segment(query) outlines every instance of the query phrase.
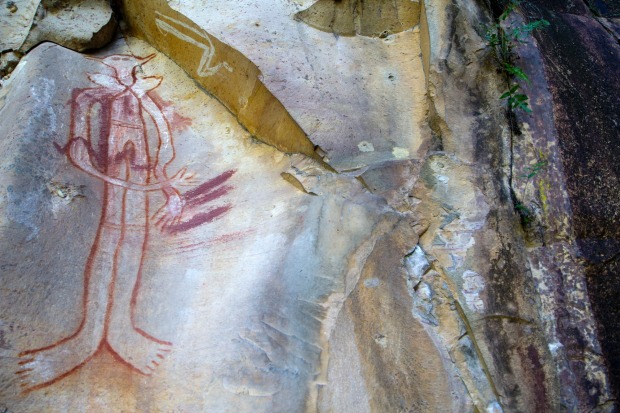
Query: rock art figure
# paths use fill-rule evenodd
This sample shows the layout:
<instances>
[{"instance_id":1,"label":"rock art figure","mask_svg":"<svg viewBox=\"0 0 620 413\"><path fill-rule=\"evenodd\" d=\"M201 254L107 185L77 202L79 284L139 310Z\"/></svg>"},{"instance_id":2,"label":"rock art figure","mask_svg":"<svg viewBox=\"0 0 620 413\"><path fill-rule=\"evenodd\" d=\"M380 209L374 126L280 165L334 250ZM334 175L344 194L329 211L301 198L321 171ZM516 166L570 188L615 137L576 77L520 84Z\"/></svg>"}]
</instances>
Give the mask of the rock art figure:
<instances>
[{"instance_id":1,"label":"rock art figure","mask_svg":"<svg viewBox=\"0 0 620 413\"><path fill-rule=\"evenodd\" d=\"M229 204L201 212L201 206L226 194L232 187L223 185L235 172L228 171L182 194L177 188L194 184L195 176L184 167L171 176L168 169L175 158L175 150L169 121L152 91L162 83L162 77L138 77L139 67L153 58L154 54L143 58L130 55L112 55L98 61L113 69L115 75L89 74L89 78L97 87L73 90L70 138L66 147L58 149L65 153L77 168L105 182L100 222L84 271L83 313L81 322L73 334L47 346L22 352L18 374L26 391L42 388L67 376L85 364L103 348L107 348L119 360L142 374L150 375L171 349L172 343L157 338L138 327L134 321L134 312L140 288L144 258L149 238L150 220L165 235L187 230L210 221L230 210ZM151 217L148 193L152 191L162 191L167 201ZM156 131L157 137L150 136Z\"/></svg>"}]
</instances>

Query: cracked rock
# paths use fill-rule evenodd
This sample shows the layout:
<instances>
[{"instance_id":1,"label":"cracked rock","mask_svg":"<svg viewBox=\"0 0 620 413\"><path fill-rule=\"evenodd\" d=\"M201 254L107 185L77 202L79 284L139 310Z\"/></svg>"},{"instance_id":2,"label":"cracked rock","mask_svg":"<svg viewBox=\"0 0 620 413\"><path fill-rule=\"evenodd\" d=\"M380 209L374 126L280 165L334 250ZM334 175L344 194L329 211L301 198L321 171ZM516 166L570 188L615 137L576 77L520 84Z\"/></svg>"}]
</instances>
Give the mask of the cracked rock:
<instances>
[{"instance_id":1,"label":"cracked rock","mask_svg":"<svg viewBox=\"0 0 620 413\"><path fill-rule=\"evenodd\" d=\"M27 37L19 49L25 52L43 41L49 41L76 51L82 51L100 48L110 42L116 27L116 22L113 16L113 12L108 1L104 0L88 0L82 1L74 0L62 1L44 0L39 6L31 29Z\"/></svg>"}]
</instances>

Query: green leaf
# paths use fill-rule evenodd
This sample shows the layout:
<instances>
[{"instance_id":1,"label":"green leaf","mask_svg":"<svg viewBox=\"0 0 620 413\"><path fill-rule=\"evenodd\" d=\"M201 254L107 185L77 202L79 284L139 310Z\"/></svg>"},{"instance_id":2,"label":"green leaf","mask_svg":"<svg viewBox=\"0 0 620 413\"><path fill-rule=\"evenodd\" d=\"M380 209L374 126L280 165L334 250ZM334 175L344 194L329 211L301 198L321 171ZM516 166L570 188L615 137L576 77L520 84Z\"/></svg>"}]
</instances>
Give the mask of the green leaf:
<instances>
[{"instance_id":1,"label":"green leaf","mask_svg":"<svg viewBox=\"0 0 620 413\"><path fill-rule=\"evenodd\" d=\"M505 7L501 14L494 23L487 26L485 33L485 38L487 42L487 46L492 48L493 53L504 75L508 80L516 78L524 81L529 84L530 80L526 73L514 63L519 56L515 53L515 49L518 43L523 43L525 38L530 35L532 31L549 26L550 24L547 20L543 19L535 20L525 24L518 25L514 25L507 21L523 0L504 0ZM528 113L533 113L529 105L529 100L528 96L522 93L516 93L519 89L519 84L513 84L500 96L500 100L506 99L508 107L510 110L520 109ZM537 170L531 168L530 173L537 173Z\"/></svg>"},{"instance_id":2,"label":"green leaf","mask_svg":"<svg viewBox=\"0 0 620 413\"><path fill-rule=\"evenodd\" d=\"M527 102L521 102L517 105L517 109L518 108L528 113L532 113L532 111Z\"/></svg>"},{"instance_id":3,"label":"green leaf","mask_svg":"<svg viewBox=\"0 0 620 413\"><path fill-rule=\"evenodd\" d=\"M504 66L505 71L512 75L513 75L529 83L529 79L527 75L522 69L509 63L505 63Z\"/></svg>"},{"instance_id":4,"label":"green leaf","mask_svg":"<svg viewBox=\"0 0 620 413\"><path fill-rule=\"evenodd\" d=\"M512 85L509 90L500 96L500 99L504 99L513 96L515 92L519 89L519 85L517 84L513 85Z\"/></svg>"},{"instance_id":5,"label":"green leaf","mask_svg":"<svg viewBox=\"0 0 620 413\"><path fill-rule=\"evenodd\" d=\"M535 30L543 28L549 26L550 24L547 20L543 19L538 19L540 20L533 21L524 25L521 27L521 31L525 34L529 34Z\"/></svg>"}]
</instances>

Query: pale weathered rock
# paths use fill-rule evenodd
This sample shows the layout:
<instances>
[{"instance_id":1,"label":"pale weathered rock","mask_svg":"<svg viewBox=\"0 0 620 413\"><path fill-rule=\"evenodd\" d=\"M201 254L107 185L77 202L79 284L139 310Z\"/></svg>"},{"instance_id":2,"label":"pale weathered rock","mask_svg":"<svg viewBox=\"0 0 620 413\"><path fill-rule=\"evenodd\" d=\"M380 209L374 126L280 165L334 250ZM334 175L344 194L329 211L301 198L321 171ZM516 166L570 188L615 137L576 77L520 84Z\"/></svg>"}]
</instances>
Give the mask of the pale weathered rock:
<instances>
[{"instance_id":1,"label":"pale weathered rock","mask_svg":"<svg viewBox=\"0 0 620 413\"><path fill-rule=\"evenodd\" d=\"M326 152L327 162L338 171L350 171L359 175L370 165L397 160L423 157L429 145L430 132L426 118L428 110L419 27L388 36L384 39L363 37L336 37L331 33L322 32L294 19L294 14L312 5L314 0L294 2L274 2L267 5L263 1L253 0L230 1L216 0L206 4L189 2L170 1L171 8L190 18L206 31L236 49L257 65L262 75L262 81L270 92L278 99L314 144ZM135 18L137 28L145 26L147 13L136 7ZM219 71L217 76L229 76L226 72ZM217 54L213 63L219 62ZM168 36L167 41L176 41Z\"/></svg>"},{"instance_id":2,"label":"pale weathered rock","mask_svg":"<svg viewBox=\"0 0 620 413\"><path fill-rule=\"evenodd\" d=\"M27 37L18 48L24 52L29 50L34 46L46 40L77 51L81 51L103 47L112 39L116 26L111 7L107 0L81 0L65 1L43 0L40 4L31 29Z\"/></svg>"},{"instance_id":3,"label":"pale weathered rock","mask_svg":"<svg viewBox=\"0 0 620 413\"><path fill-rule=\"evenodd\" d=\"M334 1L330 0L319 0L309 8L296 14L297 18L313 27L339 35L351 35L358 34L383 38L410 28L419 22L420 5L418 1L404 0L381 0L372 2L357 0Z\"/></svg>"},{"instance_id":4,"label":"pale weathered rock","mask_svg":"<svg viewBox=\"0 0 620 413\"><path fill-rule=\"evenodd\" d=\"M22 55L38 44L47 41L53 42L68 48L79 51L100 48L110 42L116 30L116 22L108 0L74 0L62 1L46 0L42 1L20 0L5 2L4 7L0 7L0 78L8 76L19 61Z\"/></svg>"},{"instance_id":5,"label":"pale weathered rock","mask_svg":"<svg viewBox=\"0 0 620 413\"><path fill-rule=\"evenodd\" d=\"M7 51L19 49L27 37L31 27L40 1L38 0L12 0L3 2L0 8L0 53Z\"/></svg>"}]
</instances>

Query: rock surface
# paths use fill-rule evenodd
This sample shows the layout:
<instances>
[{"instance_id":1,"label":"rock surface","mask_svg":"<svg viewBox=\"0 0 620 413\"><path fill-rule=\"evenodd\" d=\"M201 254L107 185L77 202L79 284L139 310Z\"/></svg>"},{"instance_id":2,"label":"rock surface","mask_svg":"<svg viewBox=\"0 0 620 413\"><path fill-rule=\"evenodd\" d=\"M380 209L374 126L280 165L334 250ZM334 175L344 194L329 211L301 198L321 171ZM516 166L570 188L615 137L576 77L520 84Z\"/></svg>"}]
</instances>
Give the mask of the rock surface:
<instances>
[{"instance_id":1,"label":"rock surface","mask_svg":"<svg viewBox=\"0 0 620 413\"><path fill-rule=\"evenodd\" d=\"M581 262L586 279L588 292L596 319L603 354L609 367L612 381L617 393L620 389L620 306L615 298L620 289L620 169L617 160L620 156L620 147L617 143L620 120L620 80L616 74L620 69L620 47L617 36L613 35L602 20L587 9L569 13L552 5L536 8L536 13L550 21L551 28L537 35L554 106L554 116L559 157L565 170L571 172L565 174L566 190L571 207L573 237L580 251L575 255ZM571 358L575 369L589 369L580 359L591 357L581 344L591 335L576 327L576 323L571 323L565 334L573 337L572 351L580 356ZM611 16L620 9L617 2L591 2L592 11ZM589 395L597 394L596 386L588 380L583 387L590 388ZM588 116L583 115L584 104L588 107ZM565 73L569 71L572 75L567 82Z\"/></svg>"},{"instance_id":2,"label":"rock surface","mask_svg":"<svg viewBox=\"0 0 620 413\"><path fill-rule=\"evenodd\" d=\"M0 9L0 53L2 52L19 49L25 40L32 25L39 3L37 0L24 0L20 1L5 1Z\"/></svg>"},{"instance_id":3,"label":"rock surface","mask_svg":"<svg viewBox=\"0 0 620 413\"><path fill-rule=\"evenodd\" d=\"M90 90L95 74L115 76L110 67L54 45L42 45L23 59L4 92L5 99L27 105L4 105L1 118L14 120L1 126L11 138L4 140L3 227L3 293L2 306L4 339L3 360L10 360L13 368L3 370L3 401L16 411L37 409L39 405L52 406L50 411L100 410L121 400L124 405L144 411L190 410L224 410L233 406L252 411L297 410L303 405L321 363L323 302L344 292L348 256L355 254L364 262L374 240L395 226L400 219L377 197L365 192L358 181L322 171L313 196L304 194L279 177L282 172L316 174L309 159L285 156L271 147L253 142L234 117L218 102L201 92L183 72L160 53L143 68L143 75L164 77L154 96L170 124L176 158L170 166L175 172L185 166L197 175L198 183L183 192L186 205L180 222L163 226L150 216L165 203L163 196L154 191L149 198L113 197L110 188L75 166L79 157L67 146L71 123L82 121L67 103L78 90ZM115 323L91 327L104 329L96 339L95 353L79 340L70 356L23 352L55 344L62 346L64 337L89 337L80 323L98 312L82 302L85 298L102 306L106 290L119 302L132 291L136 256L142 261L143 278L131 311L135 313L134 326L159 339L160 351L151 355ZM106 50L102 56L149 55L156 50L134 40ZM150 374L138 357L153 357L161 366L145 381L140 372ZM156 148L158 127L154 121L146 126L147 143ZM78 396L74 386L85 386L104 393L94 401L88 391ZM203 214L225 207L226 211L213 221L201 219ZM144 248L130 241L141 233L149 236ZM19 383L32 390L24 397L14 392ZM223 186L212 182L223 174L231 175ZM91 122L106 122L103 112L97 112ZM122 206L120 222L108 214ZM99 293L82 293L89 282ZM147 222L142 230L127 220ZM114 241L114 227L126 241ZM108 282L103 274L108 270L117 276ZM92 151L103 145L93 136ZM147 213L139 211L147 201L151 206ZM21 246L15 255L7 245ZM138 347L143 354L125 354ZM44 389L56 389L52 398ZM120 120L110 120L112 129ZM115 165L107 159L108 171ZM191 384L180 377L192 377Z\"/></svg>"},{"instance_id":4,"label":"rock surface","mask_svg":"<svg viewBox=\"0 0 620 413\"><path fill-rule=\"evenodd\" d=\"M384 38L391 34L401 32L414 26L419 22L420 6L418 1L402 0L398 1L384 0L369 2L358 0L333 1L329 0L320 0L307 9L295 14L298 19L318 29L340 35L349 35L359 34L367 36Z\"/></svg>"},{"instance_id":5,"label":"rock surface","mask_svg":"<svg viewBox=\"0 0 620 413\"><path fill-rule=\"evenodd\" d=\"M23 52L27 51L38 44L47 41L78 51L100 48L106 45L112 38L116 27L116 23L109 2L104 0L62 1L42 0L29 33L19 49Z\"/></svg>"},{"instance_id":6,"label":"rock surface","mask_svg":"<svg viewBox=\"0 0 620 413\"><path fill-rule=\"evenodd\" d=\"M425 116L428 111L419 27L380 39L360 36L336 38L333 34L320 31L294 19L296 13L311 5L314 1L294 2L275 2L269 8L254 0L244 0L233 3L217 0L206 5L189 2L170 2L171 8L192 20L223 42L237 50L259 67L264 85L282 104L314 144L328 154L326 161L337 170L361 174L368 165L395 160L422 157L429 144L423 139L429 132ZM136 9L138 22L148 21Z\"/></svg>"},{"instance_id":7,"label":"rock surface","mask_svg":"<svg viewBox=\"0 0 620 413\"><path fill-rule=\"evenodd\" d=\"M5 1L4 7L0 7L0 78L10 73L23 54L42 42L49 41L77 51L101 48L111 41L116 29L116 22L108 0L64 0L60 1L50 0L39 1L27 0Z\"/></svg>"},{"instance_id":8,"label":"rock surface","mask_svg":"<svg viewBox=\"0 0 620 413\"><path fill-rule=\"evenodd\" d=\"M0 411L261 412L612 412L617 410L617 312L618 181L617 155L618 91L615 74L619 61L614 2L541 1L535 9L524 4L512 18L517 22L546 17L552 26L519 46L520 64L532 81L522 88L530 97L533 114L518 112L511 123L499 98L505 86L484 40L484 26L503 9L501 3L466 0L384 1L220 1L133 0L119 3L124 36L88 56L48 42L38 45L23 57L0 89ZM19 20L9 20L6 51L64 36L69 3L44 2L37 17L22 2ZM2 54L5 67L13 67L22 55ZM516 211L517 202L528 207L528 221ZM532 177L523 173L544 164Z\"/></svg>"}]
</instances>

